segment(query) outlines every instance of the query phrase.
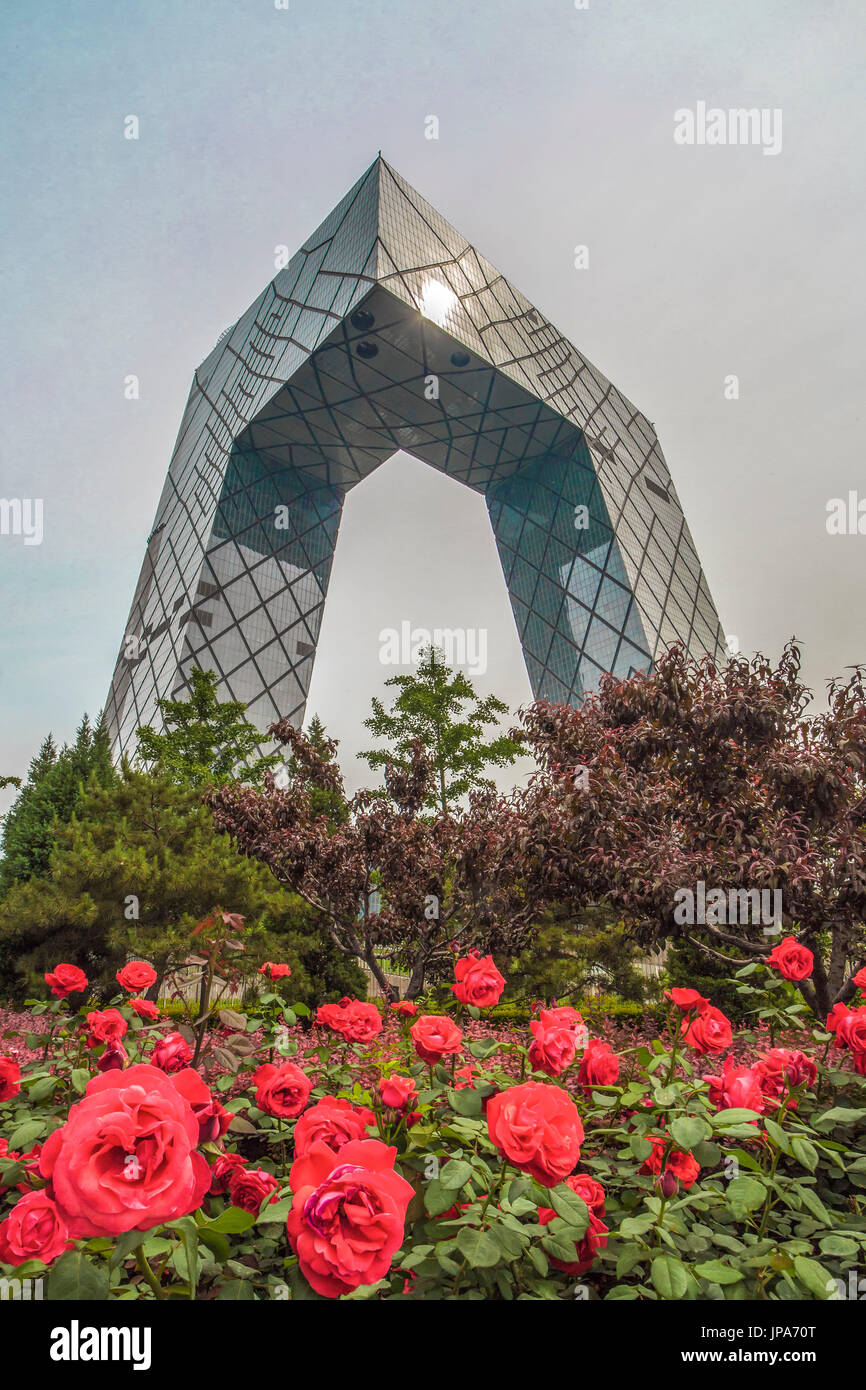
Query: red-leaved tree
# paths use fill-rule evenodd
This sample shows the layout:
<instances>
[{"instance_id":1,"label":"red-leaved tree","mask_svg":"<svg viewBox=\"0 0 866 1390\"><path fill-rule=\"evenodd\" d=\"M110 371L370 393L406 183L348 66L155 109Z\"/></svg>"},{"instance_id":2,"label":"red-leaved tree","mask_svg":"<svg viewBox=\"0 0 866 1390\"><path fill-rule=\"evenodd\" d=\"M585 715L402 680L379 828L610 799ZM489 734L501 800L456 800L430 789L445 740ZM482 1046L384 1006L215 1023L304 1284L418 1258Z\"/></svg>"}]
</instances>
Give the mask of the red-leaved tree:
<instances>
[{"instance_id":1,"label":"red-leaved tree","mask_svg":"<svg viewBox=\"0 0 866 1390\"><path fill-rule=\"evenodd\" d=\"M407 767L385 766L385 792L363 791L347 802L348 818L338 823L314 810L312 791L328 791L343 799L343 782L336 760L336 742L326 739L323 751L317 750L285 719L268 732L288 750L293 779L282 789L266 774L264 791L232 784L212 791L208 797L218 828L230 832L243 852L267 864L277 879L317 910L340 952L365 961L386 998L395 996L381 961L384 955L410 975L405 997L413 999L428 981L451 973L455 952L474 947L508 957L524 945L532 926L535 905L523 889L523 831L514 799L485 792L471 792L466 809L435 817L422 814L434 770L418 743Z\"/></svg>"},{"instance_id":2,"label":"red-leaved tree","mask_svg":"<svg viewBox=\"0 0 866 1390\"><path fill-rule=\"evenodd\" d=\"M863 668L855 667L847 682L830 682L827 711L808 717L811 694L800 681L800 650L792 640L775 668L765 657L694 661L676 646L658 660L654 673L621 680L605 676L598 691L579 709L535 703L522 718L541 769L519 801L528 890L533 897L566 903L606 902L627 919L645 945L679 935L732 966L767 957L778 938L761 922L730 921L731 912L708 914L722 919L685 925L674 912L684 890L719 888L731 904L750 890L781 890L781 926L815 954L815 972L799 986L807 1003L819 1015L855 994L851 977L866 961L866 694Z\"/></svg>"}]
</instances>

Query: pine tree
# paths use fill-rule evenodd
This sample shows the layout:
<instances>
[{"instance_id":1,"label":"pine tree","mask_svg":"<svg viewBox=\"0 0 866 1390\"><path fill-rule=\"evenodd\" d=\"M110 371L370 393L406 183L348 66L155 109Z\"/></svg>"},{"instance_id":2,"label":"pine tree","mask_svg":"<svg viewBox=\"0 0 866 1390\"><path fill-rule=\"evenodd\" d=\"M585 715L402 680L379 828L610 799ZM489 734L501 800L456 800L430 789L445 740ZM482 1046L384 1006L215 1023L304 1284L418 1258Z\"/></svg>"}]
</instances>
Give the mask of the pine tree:
<instances>
[{"instance_id":1,"label":"pine tree","mask_svg":"<svg viewBox=\"0 0 866 1390\"><path fill-rule=\"evenodd\" d=\"M373 716L364 723L376 738L390 741L388 750L374 750L359 754L372 768L384 767L389 762L408 771L413 747L420 743L435 769L435 784L426 802L429 809L448 815L449 808L473 787L493 787L493 782L482 774L488 765L505 766L513 763L521 750L519 742L505 734L484 742L485 730L507 712L507 706L493 695L482 699L464 674L452 671L442 653L432 646L421 651L417 669L412 675L391 677L385 684L400 690L389 712L378 698L373 698Z\"/></svg>"},{"instance_id":2,"label":"pine tree","mask_svg":"<svg viewBox=\"0 0 866 1390\"><path fill-rule=\"evenodd\" d=\"M92 783L71 823L59 828L46 879L16 884L0 906L0 996L43 990L42 975L60 960L80 965L95 988L115 993L114 973L130 954L149 960L161 977L184 961L194 948L189 935L192 926L219 905L246 918L245 960L284 959L292 966L295 999L363 988L363 976L340 959L332 945L312 923L310 909L279 886L265 867L239 854L229 835L217 832L196 788L181 786L169 775L154 776L124 764L117 779L106 788ZM307 956L315 963L315 974L304 967Z\"/></svg>"},{"instance_id":3,"label":"pine tree","mask_svg":"<svg viewBox=\"0 0 866 1390\"><path fill-rule=\"evenodd\" d=\"M4 820L0 869L0 896L4 895L14 883L45 875L55 840L57 826L67 823L76 811L89 784L109 786L116 776L111 760L107 733L100 714L94 727L85 713L73 743L58 750L52 735L48 735L30 765L27 779Z\"/></svg>"},{"instance_id":4,"label":"pine tree","mask_svg":"<svg viewBox=\"0 0 866 1390\"><path fill-rule=\"evenodd\" d=\"M217 675L194 667L190 675L191 692L189 700L162 699L157 702L165 731L159 733L151 726L143 725L138 728L137 760L152 771L170 776L176 782L194 786L221 785L235 780L254 785L261 782L265 770L279 764L279 755L260 756L261 733L245 716L247 705L239 701L219 701L217 697Z\"/></svg>"}]
</instances>

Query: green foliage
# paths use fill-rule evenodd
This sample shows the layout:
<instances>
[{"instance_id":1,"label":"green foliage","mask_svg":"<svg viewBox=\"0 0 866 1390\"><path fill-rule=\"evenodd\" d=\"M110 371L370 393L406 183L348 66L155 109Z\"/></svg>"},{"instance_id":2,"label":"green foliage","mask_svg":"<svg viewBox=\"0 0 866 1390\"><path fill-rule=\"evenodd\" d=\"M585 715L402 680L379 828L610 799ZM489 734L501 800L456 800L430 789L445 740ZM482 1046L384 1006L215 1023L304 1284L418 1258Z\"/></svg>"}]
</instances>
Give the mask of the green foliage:
<instances>
[{"instance_id":1,"label":"green foliage","mask_svg":"<svg viewBox=\"0 0 866 1390\"><path fill-rule=\"evenodd\" d=\"M610 909L590 906L577 917L562 909L553 910L542 919L528 946L512 963L508 976L509 992L529 999L554 1000L582 996L590 990L600 988L625 1000L642 1001L647 991L646 981L637 967L641 952L627 937L625 926Z\"/></svg>"},{"instance_id":2,"label":"green foliage","mask_svg":"<svg viewBox=\"0 0 866 1390\"><path fill-rule=\"evenodd\" d=\"M293 755L286 764L287 773L292 780L299 779L305 786L309 794L311 815L315 817L325 815L332 826L343 824L349 819L349 809L345 798L341 792L323 784L309 768L303 767ZM318 716L314 714L304 735L307 743L325 765L334 765L338 742L328 738L324 724Z\"/></svg>"},{"instance_id":3,"label":"green foliage","mask_svg":"<svg viewBox=\"0 0 866 1390\"><path fill-rule=\"evenodd\" d=\"M192 953L189 930L216 905L227 901L248 921L247 950L256 965L282 950L296 977L297 997L330 995L362 977L349 969L314 923L307 906L277 886L268 870L239 854L229 836L216 831L196 789L179 785L169 773L155 776L124 764L117 780L108 787L91 786L69 826L60 827L46 880L16 885L0 905L0 994L20 995L44 989L41 976L61 959L80 966L97 989L113 989L113 975L130 953L149 960L161 977ZM311 961L314 973L308 975L306 961Z\"/></svg>"},{"instance_id":4,"label":"green foliage","mask_svg":"<svg viewBox=\"0 0 866 1390\"><path fill-rule=\"evenodd\" d=\"M67 823L76 812L88 783L109 786L116 777L111 761L108 737L100 715L94 727L85 714L77 731L74 743L58 750L50 733L30 765L27 779L4 820L0 869L0 896L5 895L13 884L45 875L54 843L55 823ZM13 777L3 782L16 782Z\"/></svg>"},{"instance_id":5,"label":"green foliage","mask_svg":"<svg viewBox=\"0 0 866 1390\"><path fill-rule=\"evenodd\" d=\"M744 1018L746 1013L746 1004L732 976L737 958L736 952L726 952L725 948L721 948L721 954L730 954L732 963L727 966L681 937L669 942L666 970L670 986L693 988L714 1001L729 1017L738 1022ZM712 950L720 950L715 940L712 944Z\"/></svg>"},{"instance_id":6,"label":"green foliage","mask_svg":"<svg viewBox=\"0 0 866 1390\"><path fill-rule=\"evenodd\" d=\"M400 690L389 712L378 698L372 699L373 715L364 724L377 739L388 740L389 748L359 754L373 768L384 767L389 762L408 770L413 748L419 741L435 769L435 784L426 803L429 808L446 814L450 806L473 787L493 787L493 783L483 775L485 767L511 765L520 752L520 744L507 734L485 741L485 730L507 712L507 706L493 695L482 700L464 674L450 671L442 653L432 646L421 653L415 674L390 678L385 684Z\"/></svg>"},{"instance_id":7,"label":"green foliage","mask_svg":"<svg viewBox=\"0 0 866 1390\"><path fill-rule=\"evenodd\" d=\"M191 692L188 701L161 699L158 703L164 731L157 733L152 726L139 726L136 759L152 771L171 777L175 782L195 786L220 785L237 780L254 784L260 783L266 769L276 766L280 760L277 754L260 757L261 732L245 717L246 705L238 701L218 701L217 696L217 675L194 666L190 675Z\"/></svg>"}]
</instances>

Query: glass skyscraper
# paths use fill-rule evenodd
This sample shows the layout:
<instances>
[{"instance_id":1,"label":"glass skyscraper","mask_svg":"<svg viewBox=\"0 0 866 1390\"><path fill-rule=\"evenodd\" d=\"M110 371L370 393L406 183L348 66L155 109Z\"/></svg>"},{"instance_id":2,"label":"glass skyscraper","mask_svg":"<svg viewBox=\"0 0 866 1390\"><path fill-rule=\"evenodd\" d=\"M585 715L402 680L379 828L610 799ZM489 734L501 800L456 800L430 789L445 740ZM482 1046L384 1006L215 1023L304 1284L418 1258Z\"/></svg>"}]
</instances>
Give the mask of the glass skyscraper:
<instances>
[{"instance_id":1,"label":"glass skyscraper","mask_svg":"<svg viewBox=\"0 0 866 1390\"><path fill-rule=\"evenodd\" d=\"M159 697L183 698L193 665L218 673L221 698L242 700L263 734L278 717L302 723L345 492L401 449L468 484L486 499L532 689L537 698L577 705L608 671L622 676L651 669L656 653L681 640L692 655L724 653L719 620L653 426L548 320L380 157L214 348L196 372L134 595L105 713L116 754L134 749L136 726L156 721Z\"/></svg>"}]
</instances>

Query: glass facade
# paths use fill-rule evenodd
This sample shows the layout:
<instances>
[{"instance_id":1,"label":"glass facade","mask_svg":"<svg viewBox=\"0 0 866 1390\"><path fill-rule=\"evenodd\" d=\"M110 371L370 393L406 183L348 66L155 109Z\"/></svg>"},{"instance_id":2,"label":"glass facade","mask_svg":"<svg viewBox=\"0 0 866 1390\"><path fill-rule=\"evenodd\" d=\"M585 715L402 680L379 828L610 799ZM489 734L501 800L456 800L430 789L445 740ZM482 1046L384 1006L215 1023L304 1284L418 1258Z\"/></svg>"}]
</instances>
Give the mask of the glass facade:
<instances>
[{"instance_id":1,"label":"glass facade","mask_svg":"<svg viewBox=\"0 0 866 1390\"><path fill-rule=\"evenodd\" d=\"M115 754L133 750L137 725L155 721L158 698L183 695L192 665L218 672L221 698L241 699L263 734L276 718L302 720L345 492L401 448L484 493L535 697L575 704L596 687L602 673L650 670L655 654L680 639L692 654L723 653L722 631L653 427L557 330L380 157L213 350L195 375L133 601L106 708Z\"/></svg>"}]
</instances>

